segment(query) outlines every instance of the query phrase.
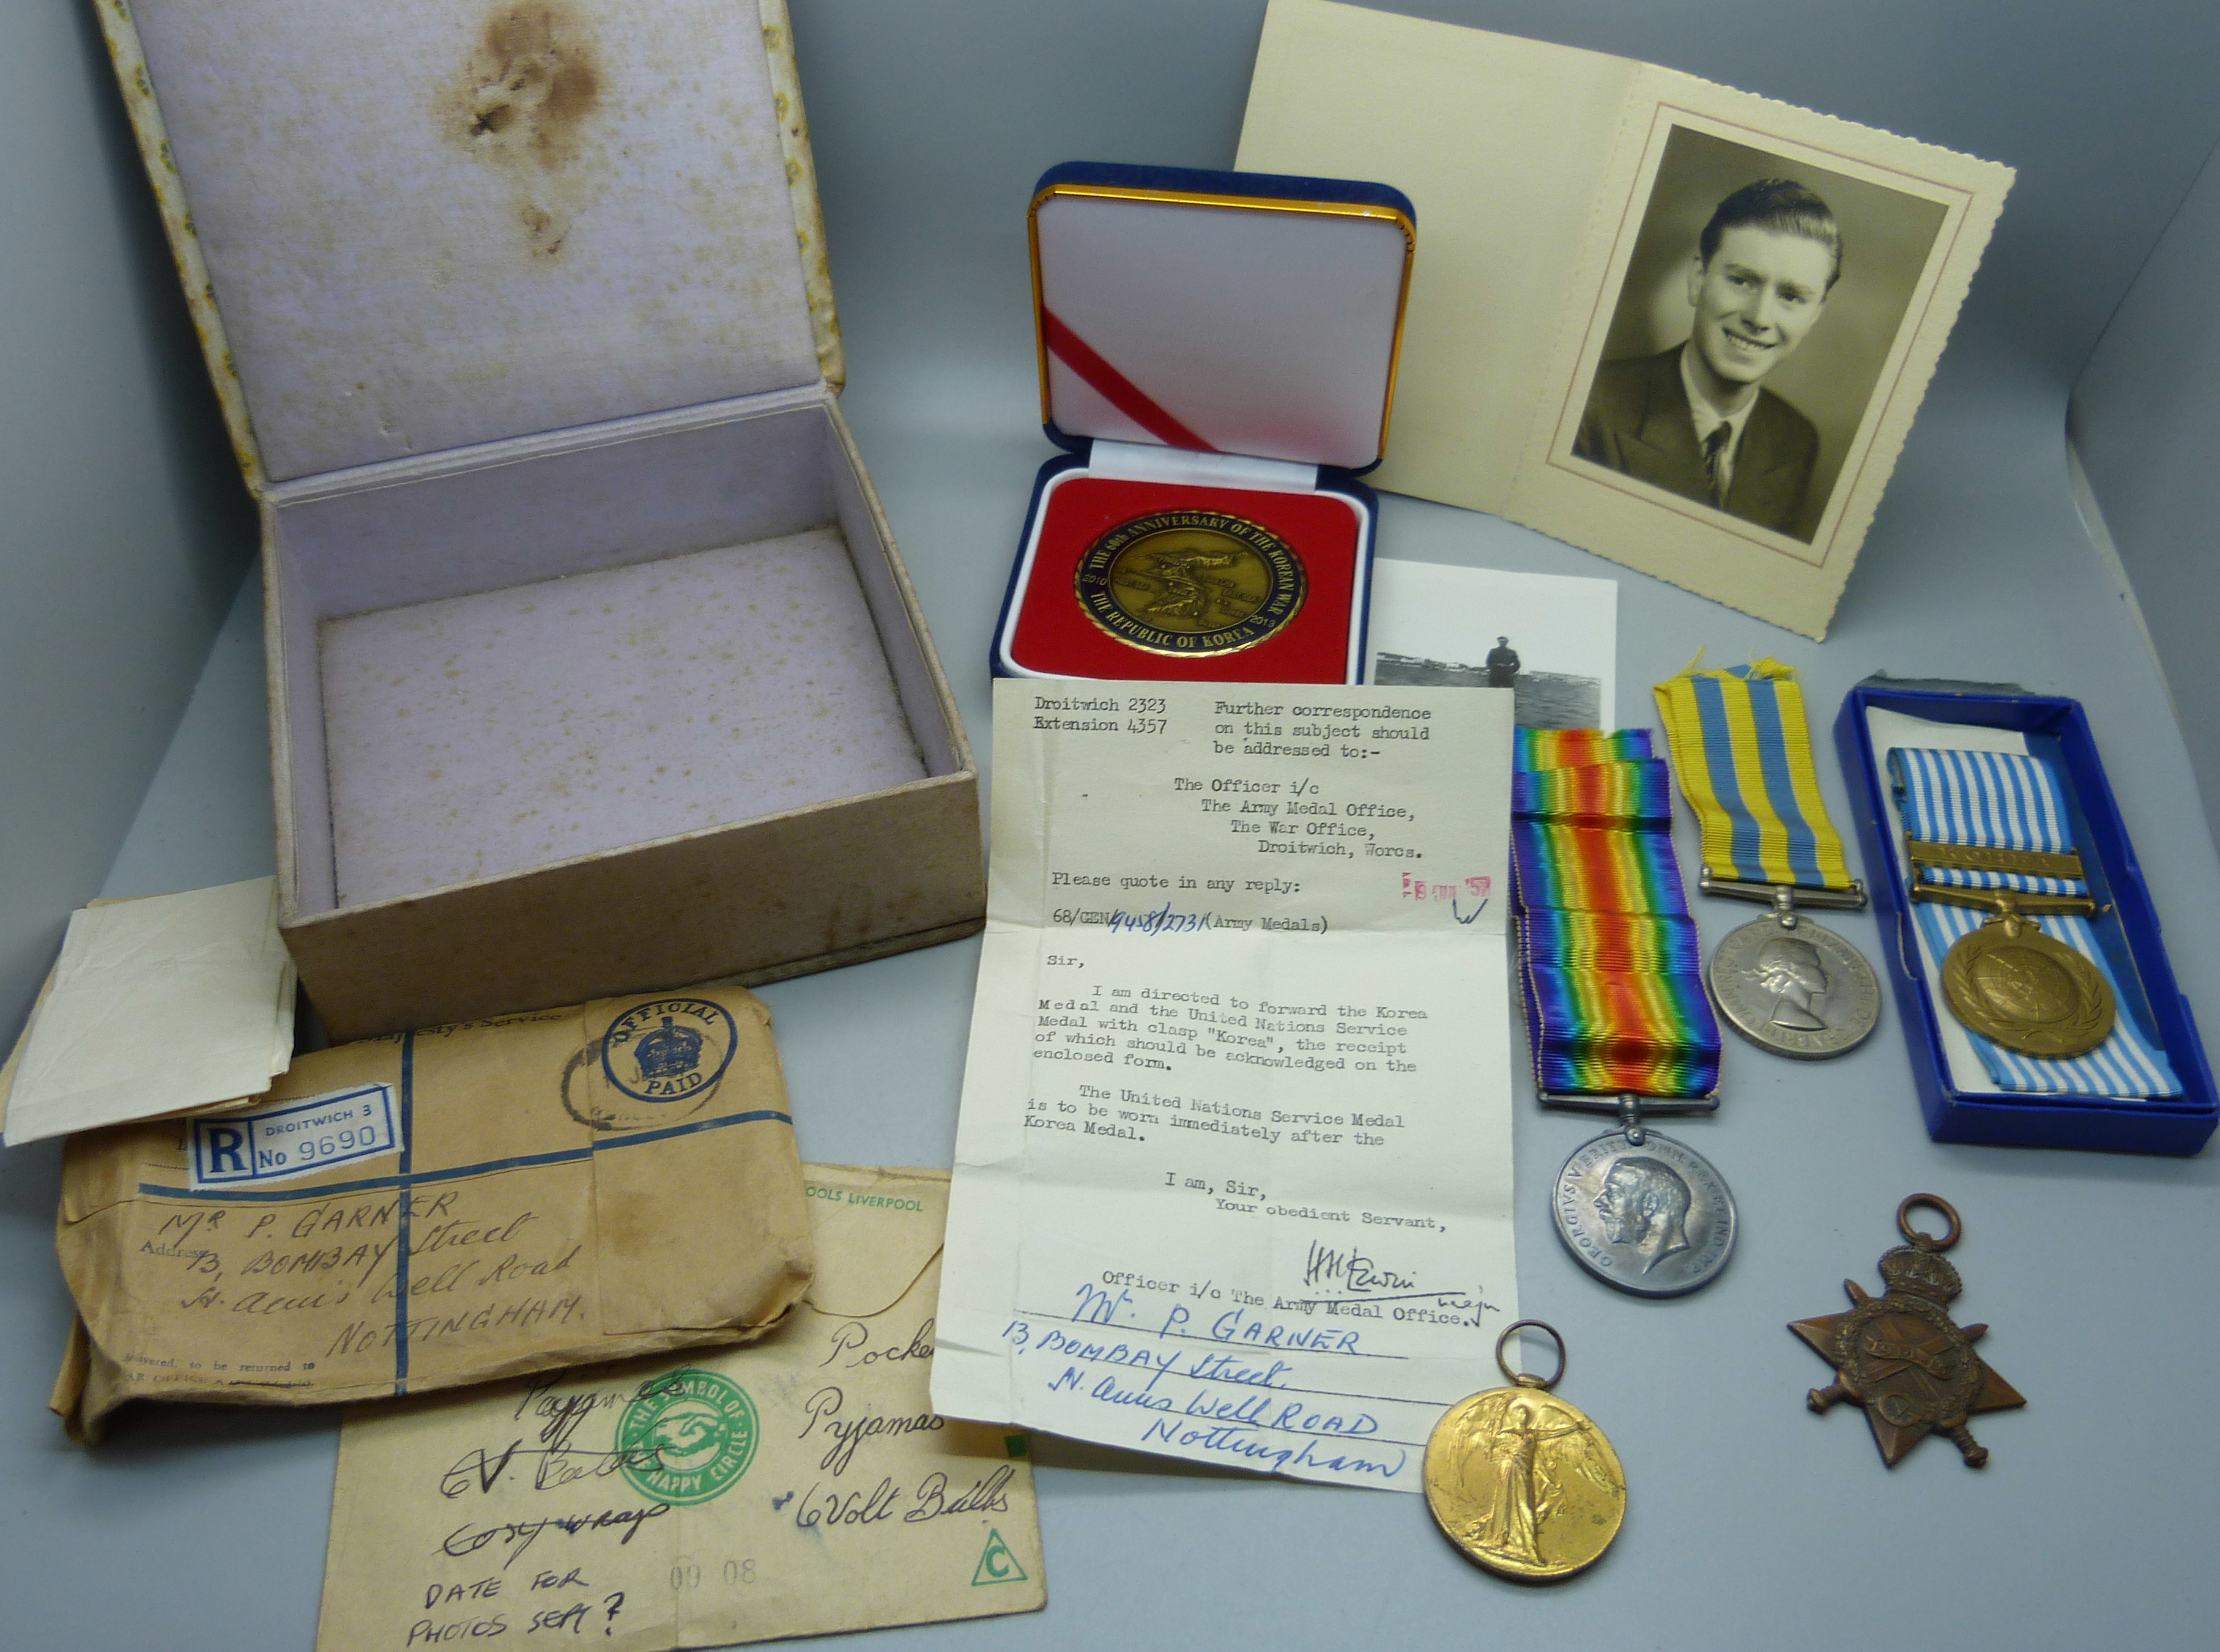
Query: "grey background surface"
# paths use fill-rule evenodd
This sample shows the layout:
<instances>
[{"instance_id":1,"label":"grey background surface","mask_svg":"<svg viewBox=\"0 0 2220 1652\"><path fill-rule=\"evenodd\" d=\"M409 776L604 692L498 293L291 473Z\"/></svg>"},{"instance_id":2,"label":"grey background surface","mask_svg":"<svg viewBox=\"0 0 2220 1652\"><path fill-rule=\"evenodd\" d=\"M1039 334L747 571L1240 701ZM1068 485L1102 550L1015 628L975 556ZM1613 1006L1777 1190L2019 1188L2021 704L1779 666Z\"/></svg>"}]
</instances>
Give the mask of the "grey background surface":
<instances>
[{"instance_id":1,"label":"grey background surface","mask_svg":"<svg viewBox=\"0 0 2220 1652\"><path fill-rule=\"evenodd\" d=\"M1416 1499L1200 1475L1048 1445L1039 1481L1051 1605L1040 1617L900 1632L919 1646L1514 1644L1850 1648L1882 1637L1961 1646L2210 1645L2220 1450L2201 1414L2220 1361L2220 1323L2205 1308L2219 1227L2213 1154L2182 1161L1931 1145L1919 1127L1893 1007L1864 1050L1815 1069L1730 1047L1721 1117L1674 1127L1730 1177L1744 1205L1742 1250L1717 1287L1679 1303L1635 1302L1589 1281L1558 1250L1543 1198L1551 1173L1592 1126L1517 1102L1522 1309L1556 1323L1573 1349L1564 1393L1612 1433L1632 1487L1627 1530L1598 1570L1554 1592L1505 1586L1447 1553ZM2209 755L2220 706L2210 645L2214 327L2220 186L2207 179L2153 259L2220 132L2220 9L2175 0L2109 4L1445 0L1407 9L1650 59L2017 165L2021 178L1825 645L1814 645L1492 518L1390 497L1380 532L1388 555L1620 579L1622 720L1651 720L1643 692L1706 644L1719 660L1770 652L1799 667L1820 709L1870 670L2010 679L2086 704L2193 1007L2220 1025L2220 875L2185 745L2118 566L2133 570L2186 722ZM71 908L87 896L201 885L268 870L270 820L252 532L97 39L82 7L0 7L0 1030L12 1031ZM795 25L851 368L847 404L976 740L988 743L987 642L1033 469L1043 460L1027 319L1022 207L1038 171L1069 157L1224 165L1232 155L1262 7L1253 0L795 0ZM0 1574L10 1646L306 1648L313 1632L335 1431L330 1417L164 1409L128 1421L99 1453L69 1448L42 1406L68 1312L50 1245L59 1153L47 1144L0 1156ZM1838 1306L1845 1275L1869 1281L1898 1199L1925 1188L1966 1213L1964 1318L1993 1324L1986 1354L2033 1401L1979 1428L1996 1460L1977 1475L1935 1442L1887 1474L1855 1416L1809 1417L1800 1398L1824 1373L1782 1325ZM946 1164L976 948L958 944L770 988L806 1156ZM2075 429L2120 549L2108 562L2079 519L2063 437L2069 388L2130 285L2135 295L2092 372ZM1840 821L1848 796L1823 749L1823 789ZM1749 914L1706 906L1707 940ZM1870 920L1837 925L1871 951Z\"/></svg>"},{"instance_id":2,"label":"grey background surface","mask_svg":"<svg viewBox=\"0 0 2220 1652\"><path fill-rule=\"evenodd\" d=\"M2220 302L2216 302L2215 276L2220 270L2220 159L2210 159L2111 322L2077 383L2068 414L2073 442L2102 514L2094 522L2101 548L2108 530L2164 670L2198 779L2208 820L2220 827L2220 650L2213 646L2215 624L2220 621L2220 466L2212 462L2220 434Z\"/></svg>"}]
</instances>

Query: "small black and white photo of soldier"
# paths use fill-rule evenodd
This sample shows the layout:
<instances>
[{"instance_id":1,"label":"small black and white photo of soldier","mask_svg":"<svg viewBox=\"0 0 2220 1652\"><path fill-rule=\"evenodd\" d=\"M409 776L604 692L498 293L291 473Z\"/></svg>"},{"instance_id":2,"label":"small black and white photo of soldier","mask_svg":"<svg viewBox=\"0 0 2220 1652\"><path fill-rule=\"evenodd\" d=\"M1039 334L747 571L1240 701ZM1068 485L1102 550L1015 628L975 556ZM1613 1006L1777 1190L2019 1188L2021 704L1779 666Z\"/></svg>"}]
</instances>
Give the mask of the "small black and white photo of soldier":
<instances>
[{"instance_id":1,"label":"small black and white photo of soldier","mask_svg":"<svg viewBox=\"0 0 2220 1652\"><path fill-rule=\"evenodd\" d=\"M1487 685L1493 688L1516 688L1521 664L1519 655L1511 645L1508 636L1498 635L1495 646L1487 654L1484 664L1487 676Z\"/></svg>"}]
</instances>

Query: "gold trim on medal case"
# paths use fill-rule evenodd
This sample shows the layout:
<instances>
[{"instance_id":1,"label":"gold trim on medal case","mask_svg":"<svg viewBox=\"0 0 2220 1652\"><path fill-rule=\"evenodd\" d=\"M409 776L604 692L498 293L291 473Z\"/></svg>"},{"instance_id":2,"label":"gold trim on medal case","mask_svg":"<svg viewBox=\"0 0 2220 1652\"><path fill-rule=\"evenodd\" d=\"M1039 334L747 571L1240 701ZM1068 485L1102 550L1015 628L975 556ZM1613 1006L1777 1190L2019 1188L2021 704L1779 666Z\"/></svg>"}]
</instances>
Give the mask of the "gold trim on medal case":
<instances>
[{"instance_id":1,"label":"gold trim on medal case","mask_svg":"<svg viewBox=\"0 0 2220 1652\"><path fill-rule=\"evenodd\" d=\"M1043 423L1052 426L1048 349L1042 317L1044 309L1038 215L1045 203L1059 196L1113 200L1144 204L1169 204L1244 210L1308 214L1368 219L1392 223L1400 228L1406 245L1376 455L1384 454L1392 416L1415 251L1415 226L1409 215L1394 208L1355 203L1306 202L1259 196L1216 195L1097 184L1056 184L1038 191L1029 208L1027 226L1032 281L1038 365Z\"/></svg>"}]
</instances>

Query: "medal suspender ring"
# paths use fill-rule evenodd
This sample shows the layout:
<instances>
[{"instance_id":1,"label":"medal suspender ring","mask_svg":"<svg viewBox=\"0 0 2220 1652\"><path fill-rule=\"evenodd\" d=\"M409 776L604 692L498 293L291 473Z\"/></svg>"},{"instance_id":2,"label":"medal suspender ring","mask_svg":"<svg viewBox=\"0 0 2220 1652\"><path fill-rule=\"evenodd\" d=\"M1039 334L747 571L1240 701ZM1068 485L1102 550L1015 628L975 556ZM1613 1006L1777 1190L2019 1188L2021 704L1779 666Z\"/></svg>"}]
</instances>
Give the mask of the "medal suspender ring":
<instances>
[{"instance_id":1,"label":"medal suspender ring","mask_svg":"<svg viewBox=\"0 0 2220 1652\"><path fill-rule=\"evenodd\" d=\"M1506 1326L1500 1337L1495 1348L1496 1362L1508 1381L1515 1386L1553 1389L1562 1379L1566 1367L1566 1346L1561 1334L1545 1321L1523 1319ZM1545 1332L1556 1348L1556 1366L1555 1371L1546 1381L1534 1375L1513 1370L1504 1357L1504 1350L1514 1336L1526 1328Z\"/></svg>"},{"instance_id":2,"label":"medal suspender ring","mask_svg":"<svg viewBox=\"0 0 2220 1652\"><path fill-rule=\"evenodd\" d=\"M1962 1232L1960 1217L1953 1206L1939 1196L1923 1193L1908 1197L1899 1205L1895 1219L1901 1233L1913 1245L1925 1251L1945 1252L1956 1244ZM1948 1225L1943 1235L1930 1236L1916 1229L1909 1219L1912 1212L1924 1207L1942 1216Z\"/></svg>"}]
</instances>

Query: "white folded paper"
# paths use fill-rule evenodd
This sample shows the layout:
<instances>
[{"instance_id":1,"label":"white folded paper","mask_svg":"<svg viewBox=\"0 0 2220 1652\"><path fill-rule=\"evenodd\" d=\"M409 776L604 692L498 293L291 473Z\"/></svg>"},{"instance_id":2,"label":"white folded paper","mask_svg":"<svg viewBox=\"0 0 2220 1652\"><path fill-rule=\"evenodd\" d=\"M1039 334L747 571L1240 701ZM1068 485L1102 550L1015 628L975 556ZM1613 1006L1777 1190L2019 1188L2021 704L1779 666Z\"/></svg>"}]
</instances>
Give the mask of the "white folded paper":
<instances>
[{"instance_id":1,"label":"white folded paper","mask_svg":"<svg viewBox=\"0 0 2220 1652\"><path fill-rule=\"evenodd\" d=\"M275 879L265 878L145 899L99 903L72 913L58 962L17 1049L0 1074L0 1107L9 1146L98 1126L192 1110L257 1094L291 1064L296 973L278 928Z\"/></svg>"},{"instance_id":2,"label":"white folded paper","mask_svg":"<svg viewBox=\"0 0 2220 1652\"><path fill-rule=\"evenodd\" d=\"M951 1416L1025 1424L1113 1445L1339 1483L1418 1491L1425 1440L1444 1406L1498 1382L1492 1350L1515 1312L1506 898L1512 695L1499 690L1042 681L998 683L989 914L965 1073L932 1385L935 1409Z\"/></svg>"}]
</instances>

